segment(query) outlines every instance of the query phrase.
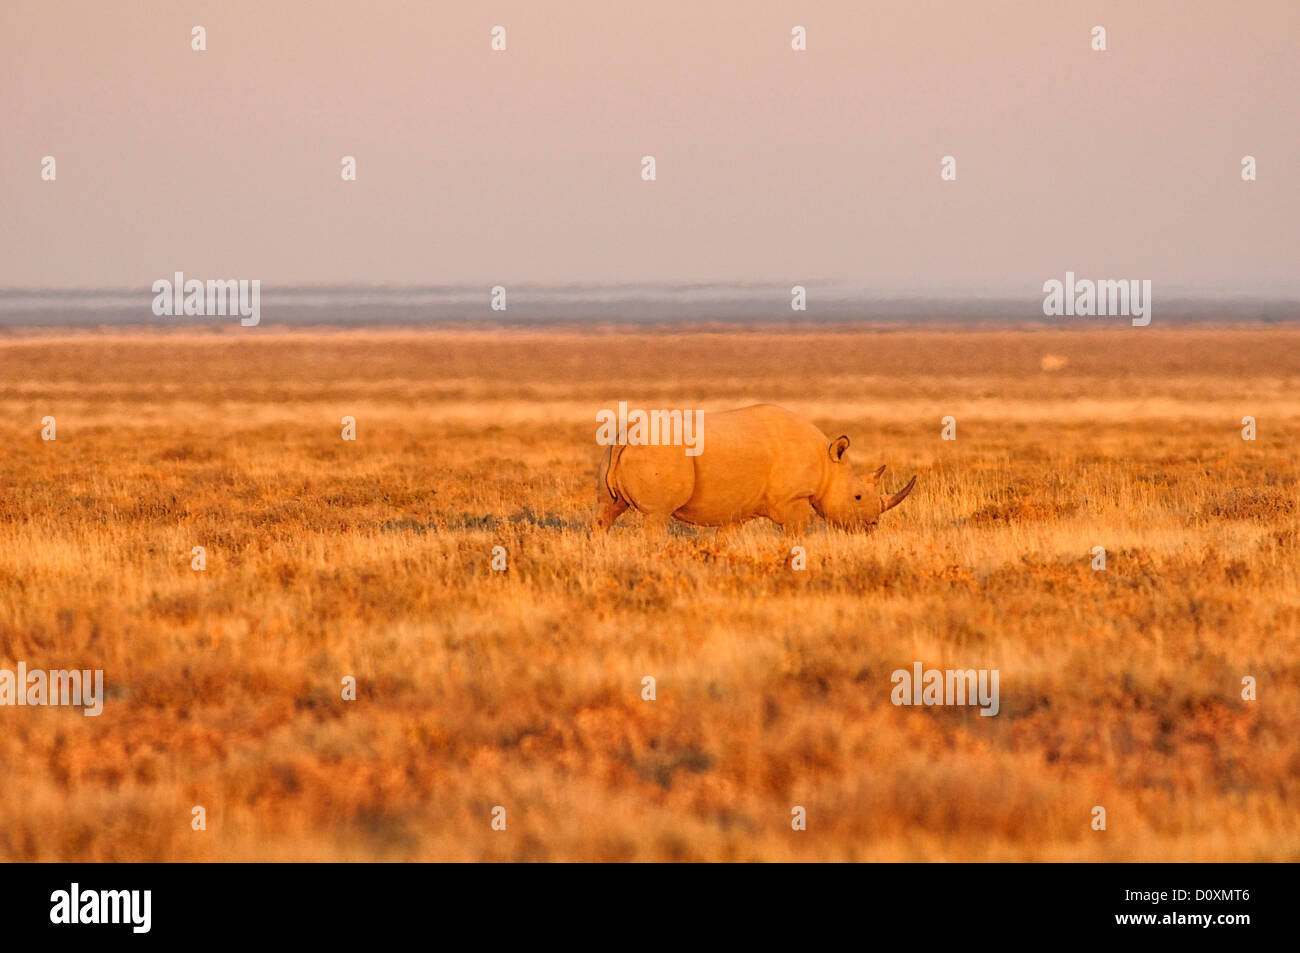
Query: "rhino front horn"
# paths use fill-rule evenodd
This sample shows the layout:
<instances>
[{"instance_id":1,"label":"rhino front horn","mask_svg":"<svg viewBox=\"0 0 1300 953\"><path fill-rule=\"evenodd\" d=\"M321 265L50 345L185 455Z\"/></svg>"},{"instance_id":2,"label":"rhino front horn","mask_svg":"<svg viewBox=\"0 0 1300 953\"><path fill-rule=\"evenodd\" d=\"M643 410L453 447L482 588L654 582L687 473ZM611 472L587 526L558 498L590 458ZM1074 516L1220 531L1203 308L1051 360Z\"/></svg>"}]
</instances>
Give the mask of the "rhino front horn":
<instances>
[{"instance_id":1,"label":"rhino front horn","mask_svg":"<svg viewBox=\"0 0 1300 953\"><path fill-rule=\"evenodd\" d=\"M916 481L915 474L904 487L891 496L885 497L881 496L881 511L882 513L896 506L904 500L910 493Z\"/></svg>"}]
</instances>

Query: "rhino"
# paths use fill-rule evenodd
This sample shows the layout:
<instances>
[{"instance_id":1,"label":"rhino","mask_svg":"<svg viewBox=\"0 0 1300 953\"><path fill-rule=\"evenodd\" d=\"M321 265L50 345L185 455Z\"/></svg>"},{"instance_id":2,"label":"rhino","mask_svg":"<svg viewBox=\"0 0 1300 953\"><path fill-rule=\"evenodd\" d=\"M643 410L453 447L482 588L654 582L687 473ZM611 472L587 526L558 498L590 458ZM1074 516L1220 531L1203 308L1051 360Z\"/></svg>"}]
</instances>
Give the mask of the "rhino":
<instances>
[{"instance_id":1,"label":"rhino","mask_svg":"<svg viewBox=\"0 0 1300 953\"><path fill-rule=\"evenodd\" d=\"M648 530L665 531L671 519L728 532L753 518L767 517L789 534L803 532L815 511L833 526L858 532L874 530L881 514L902 502L915 486L916 476L891 496L879 491L885 467L881 465L868 481L855 475L845 457L850 442L846 434L830 439L814 424L783 408L768 403L703 415L702 448L697 456L686 455L680 445L608 445L599 466L597 482L598 510L591 530L605 533L628 507L643 513Z\"/></svg>"}]
</instances>

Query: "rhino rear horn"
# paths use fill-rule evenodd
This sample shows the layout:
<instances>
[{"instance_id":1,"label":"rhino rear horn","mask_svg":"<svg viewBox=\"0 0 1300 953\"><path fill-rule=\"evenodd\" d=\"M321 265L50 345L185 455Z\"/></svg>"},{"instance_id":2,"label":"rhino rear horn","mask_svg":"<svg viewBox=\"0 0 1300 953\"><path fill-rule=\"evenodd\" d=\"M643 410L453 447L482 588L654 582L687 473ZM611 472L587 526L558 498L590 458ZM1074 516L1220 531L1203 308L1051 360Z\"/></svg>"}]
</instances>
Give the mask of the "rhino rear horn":
<instances>
[{"instance_id":1,"label":"rhino rear horn","mask_svg":"<svg viewBox=\"0 0 1300 953\"><path fill-rule=\"evenodd\" d=\"M915 474L904 487L891 496L885 497L881 496L881 513L898 505L909 495L915 484L916 480Z\"/></svg>"}]
</instances>

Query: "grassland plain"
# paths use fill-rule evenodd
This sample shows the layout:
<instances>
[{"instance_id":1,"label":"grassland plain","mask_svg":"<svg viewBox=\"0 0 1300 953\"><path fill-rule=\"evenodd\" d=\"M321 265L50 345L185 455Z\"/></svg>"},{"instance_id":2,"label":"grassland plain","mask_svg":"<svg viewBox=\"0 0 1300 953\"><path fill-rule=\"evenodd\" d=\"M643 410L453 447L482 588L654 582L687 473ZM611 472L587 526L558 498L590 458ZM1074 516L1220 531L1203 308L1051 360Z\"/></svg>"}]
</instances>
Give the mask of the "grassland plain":
<instances>
[{"instance_id":1,"label":"grassland plain","mask_svg":"<svg viewBox=\"0 0 1300 953\"><path fill-rule=\"evenodd\" d=\"M108 699L98 719L64 708L0 708L0 860L754 860L1300 860L1300 328L1109 329L1105 330L776 329L528 329L8 332L0 349L0 668L104 668ZM665 540L645 539L631 513L605 538L587 536L595 499L595 412L618 403L720 410L770 400L850 437L857 466L890 465L890 487L918 472L916 492L870 536L849 536L820 524L793 541L760 520L726 543L682 525ZM918 661L935 668L998 668L1002 712L892 706L890 673ZM789 568L793 544L807 547L808 571ZM940 441L940 417L956 417L957 440ZM506 548L509 571L490 571L490 551ZM1092 806L1107 808L1107 831L1090 829ZM357 441L340 439L342 416L356 417ZM790 829L794 805L808 809L808 830ZM207 570L190 569L192 547L207 547ZM507 807L507 830L490 829L493 806ZM1245 675L1258 679L1258 701L1240 698ZM643 676L657 678L657 701L641 700ZM44 416L57 418L57 440L39 439ZM1240 438L1244 415L1258 419L1257 440ZM191 829L192 806L206 808L207 830ZM358 678L357 700L340 697L346 675ZM1104 573L1089 565L1097 545L1109 552Z\"/></svg>"}]
</instances>

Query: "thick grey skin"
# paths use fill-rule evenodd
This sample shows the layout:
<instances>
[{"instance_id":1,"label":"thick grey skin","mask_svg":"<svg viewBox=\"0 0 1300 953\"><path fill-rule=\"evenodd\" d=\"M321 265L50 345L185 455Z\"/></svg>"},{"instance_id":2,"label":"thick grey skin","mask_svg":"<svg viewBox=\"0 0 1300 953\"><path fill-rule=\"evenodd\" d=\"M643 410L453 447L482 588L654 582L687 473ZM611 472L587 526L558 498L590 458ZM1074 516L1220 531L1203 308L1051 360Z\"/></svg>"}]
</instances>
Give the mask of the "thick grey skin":
<instances>
[{"instance_id":1,"label":"thick grey skin","mask_svg":"<svg viewBox=\"0 0 1300 953\"><path fill-rule=\"evenodd\" d=\"M663 531L671 519L727 531L757 517L769 518L789 533L803 532L815 511L833 525L849 530L870 531L876 526L881 513L902 501L916 480L892 497L880 495L879 484L885 468L880 466L870 481L855 477L844 455L850 443L846 435L830 440L815 425L775 405L755 405L741 409L704 415L702 453L688 457L681 446L608 446L600 465L597 483L599 501L593 531L606 531L629 506L644 514L648 529Z\"/></svg>"}]
</instances>

